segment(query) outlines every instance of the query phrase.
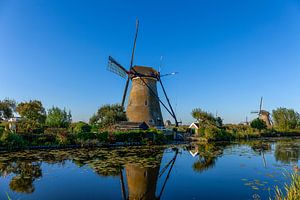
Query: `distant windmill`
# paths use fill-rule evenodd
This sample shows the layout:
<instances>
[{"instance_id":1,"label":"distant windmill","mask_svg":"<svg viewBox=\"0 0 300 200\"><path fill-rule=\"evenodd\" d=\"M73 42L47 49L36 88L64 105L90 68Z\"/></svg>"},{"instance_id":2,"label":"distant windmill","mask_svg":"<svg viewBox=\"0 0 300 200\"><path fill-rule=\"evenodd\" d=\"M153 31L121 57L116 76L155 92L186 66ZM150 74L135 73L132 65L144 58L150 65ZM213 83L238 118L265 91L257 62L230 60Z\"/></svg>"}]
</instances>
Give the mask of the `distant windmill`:
<instances>
[{"instance_id":1,"label":"distant windmill","mask_svg":"<svg viewBox=\"0 0 300 200\"><path fill-rule=\"evenodd\" d=\"M248 116L246 116L245 119L245 121L243 121L239 124L248 125L249 125Z\"/></svg>"},{"instance_id":2,"label":"distant windmill","mask_svg":"<svg viewBox=\"0 0 300 200\"><path fill-rule=\"evenodd\" d=\"M161 79L163 77L176 74L176 72L162 75L151 67L133 65L136 43L138 32L139 21L137 19L136 26L136 30L132 52L131 60L129 70L127 70L120 64L116 60L109 56L108 61L108 70L124 78L127 78L126 84L125 86L121 105L124 107L128 89L130 80L132 84L127 107L126 112L129 122L145 122L152 126L162 126L164 125L161 111L160 104L165 108L175 121L177 127L179 122L178 123L175 113L168 97L165 89ZM157 90L157 82L159 82L162 88L165 97L167 101L168 106L159 98Z\"/></svg>"},{"instance_id":3,"label":"distant windmill","mask_svg":"<svg viewBox=\"0 0 300 200\"><path fill-rule=\"evenodd\" d=\"M267 111L262 109L263 103L263 97L261 97L260 102L259 110L257 111L253 111L250 113L254 114L258 114L258 118L262 120L266 123L267 127L271 127L272 125L272 121L270 115L271 114Z\"/></svg>"}]
</instances>

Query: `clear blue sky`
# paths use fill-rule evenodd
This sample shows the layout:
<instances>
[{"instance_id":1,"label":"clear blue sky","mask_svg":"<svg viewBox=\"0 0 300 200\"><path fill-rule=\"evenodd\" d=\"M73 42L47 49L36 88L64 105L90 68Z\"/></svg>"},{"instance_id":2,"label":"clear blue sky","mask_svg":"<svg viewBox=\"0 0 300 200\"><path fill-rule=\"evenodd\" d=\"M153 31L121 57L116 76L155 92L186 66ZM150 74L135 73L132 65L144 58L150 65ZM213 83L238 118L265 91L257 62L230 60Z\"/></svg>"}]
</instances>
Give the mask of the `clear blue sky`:
<instances>
[{"instance_id":1,"label":"clear blue sky","mask_svg":"<svg viewBox=\"0 0 300 200\"><path fill-rule=\"evenodd\" d=\"M128 68L134 33L136 16L140 19L140 32L137 45L135 64L151 66L157 69L160 62L160 55L164 57L162 73L178 71L178 75L164 78L165 85L176 110L179 119L186 123L193 121L190 115L192 108L199 107L214 113L218 112L226 122L239 122L244 120L246 116L253 118L249 111L258 109L259 99L263 94L265 101L264 108L268 110L283 106L300 110L300 1L292 0L254 0L244 1L236 0L160 1L156 0L148 1L103 0L99 1L28 0L24 1L12 0L0 0L0 99L8 97L21 101L36 99L41 100L47 109L53 105L71 109L74 120L87 120L103 103L120 103L125 80L107 71L107 57L111 55ZM165 119L171 118L164 112Z\"/></svg>"}]
</instances>

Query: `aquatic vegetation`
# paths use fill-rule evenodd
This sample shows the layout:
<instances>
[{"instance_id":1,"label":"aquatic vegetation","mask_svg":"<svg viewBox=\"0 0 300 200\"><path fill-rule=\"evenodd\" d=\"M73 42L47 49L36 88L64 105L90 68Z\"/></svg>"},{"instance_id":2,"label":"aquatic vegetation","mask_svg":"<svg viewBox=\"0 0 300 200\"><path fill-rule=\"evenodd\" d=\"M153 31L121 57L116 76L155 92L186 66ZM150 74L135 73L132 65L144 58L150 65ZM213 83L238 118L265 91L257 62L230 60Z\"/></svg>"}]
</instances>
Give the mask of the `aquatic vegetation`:
<instances>
[{"instance_id":1,"label":"aquatic vegetation","mask_svg":"<svg viewBox=\"0 0 300 200\"><path fill-rule=\"evenodd\" d=\"M8 200L12 200L8 194L7 192L6 195Z\"/></svg>"},{"instance_id":2,"label":"aquatic vegetation","mask_svg":"<svg viewBox=\"0 0 300 200\"><path fill-rule=\"evenodd\" d=\"M274 185L281 189L285 180L282 174L283 167L291 168L273 159L276 148L281 142L273 140L250 140L238 142L218 142L187 145L136 146L107 148L86 148L55 150L31 150L11 152L0 152L0 173L1 179L9 188L13 199L32 197L39 194L40 199L51 192L55 192L60 189L52 185L47 188L39 187L50 179L54 184L64 179L66 184L65 191L69 192L70 188L81 187L80 183L72 180L81 180L85 177L88 185L92 183L92 186L81 191L74 192L76 195L95 191L99 194L111 190L116 196L108 196L117 199L120 195L120 182L122 175L127 185L129 179L133 180L130 187L136 185L141 188L140 182L134 177L143 177L145 189L155 189L154 185L157 184L156 193L161 188L167 174L160 176L161 172L173 157L175 149L180 149L176 162L167 187L182 187L197 198L205 195L205 199L219 199L224 196L226 200L230 197L238 199L249 199L255 193L259 199L266 199L274 194ZM299 143L299 140L287 141L290 145L281 146L281 151L289 151L288 146ZM267 163L267 168L265 168L260 156L265 152ZM219 195L210 192L216 188L220 188ZM170 197L170 192L166 192L167 199L176 199ZM134 188L130 188L130 195L133 195ZM97 187L99 182L105 187L101 188ZM6 199L4 190L1 198ZM192 156L189 151L198 153ZM68 194L72 197L72 191ZM234 185L233 190L230 185ZM245 167L240 168L241 164ZM64 171L68 173L60 173Z\"/></svg>"},{"instance_id":3,"label":"aquatic vegetation","mask_svg":"<svg viewBox=\"0 0 300 200\"><path fill-rule=\"evenodd\" d=\"M300 175L296 172L292 174L290 174L291 182L288 186L288 184L285 185L285 195L282 191L282 190L278 188L280 187L276 187L276 193L275 200L299 200L300 198Z\"/></svg>"}]
</instances>

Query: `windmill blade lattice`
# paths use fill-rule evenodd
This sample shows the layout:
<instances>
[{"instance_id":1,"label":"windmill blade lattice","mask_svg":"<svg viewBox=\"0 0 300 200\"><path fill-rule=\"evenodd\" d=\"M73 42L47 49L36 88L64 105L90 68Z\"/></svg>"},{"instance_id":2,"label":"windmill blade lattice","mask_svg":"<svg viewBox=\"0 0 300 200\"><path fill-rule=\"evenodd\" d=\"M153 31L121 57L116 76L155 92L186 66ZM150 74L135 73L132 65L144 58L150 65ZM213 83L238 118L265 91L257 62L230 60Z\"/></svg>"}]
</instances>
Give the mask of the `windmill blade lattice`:
<instances>
[{"instance_id":1,"label":"windmill blade lattice","mask_svg":"<svg viewBox=\"0 0 300 200\"><path fill-rule=\"evenodd\" d=\"M126 78L128 75L128 73L125 68L114 59L110 56L109 55L107 70L118 75L119 76L123 78Z\"/></svg>"}]
</instances>

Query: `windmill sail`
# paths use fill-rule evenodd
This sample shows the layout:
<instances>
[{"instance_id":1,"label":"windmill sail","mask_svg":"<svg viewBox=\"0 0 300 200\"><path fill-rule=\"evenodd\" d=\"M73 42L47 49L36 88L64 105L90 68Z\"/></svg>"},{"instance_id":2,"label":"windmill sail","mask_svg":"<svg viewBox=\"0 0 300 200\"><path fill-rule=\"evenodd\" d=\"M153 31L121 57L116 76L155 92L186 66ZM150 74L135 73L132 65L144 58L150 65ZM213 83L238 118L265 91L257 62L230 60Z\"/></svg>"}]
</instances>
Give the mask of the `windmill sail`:
<instances>
[{"instance_id":1,"label":"windmill sail","mask_svg":"<svg viewBox=\"0 0 300 200\"><path fill-rule=\"evenodd\" d=\"M126 78L128 73L125 68L114 59L110 56L109 55L107 70L118 75L123 78Z\"/></svg>"},{"instance_id":2,"label":"windmill sail","mask_svg":"<svg viewBox=\"0 0 300 200\"><path fill-rule=\"evenodd\" d=\"M178 74L178 72L174 72L172 73L171 73L160 75L160 77L171 76L169 75L174 75Z\"/></svg>"},{"instance_id":3,"label":"windmill sail","mask_svg":"<svg viewBox=\"0 0 300 200\"><path fill-rule=\"evenodd\" d=\"M132 52L131 60L130 63L130 67L129 71L131 71L133 68L133 64L135 51L137 38L138 34L139 22L138 18L136 21L136 29L134 41ZM128 76L124 90L122 101L122 107L124 107L125 103L125 101L127 94L130 78L129 76Z\"/></svg>"}]
</instances>

